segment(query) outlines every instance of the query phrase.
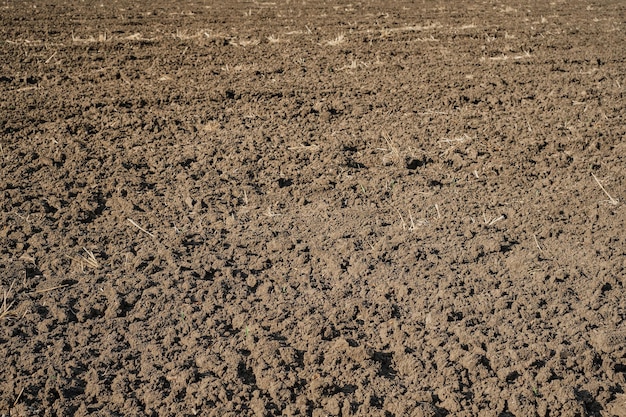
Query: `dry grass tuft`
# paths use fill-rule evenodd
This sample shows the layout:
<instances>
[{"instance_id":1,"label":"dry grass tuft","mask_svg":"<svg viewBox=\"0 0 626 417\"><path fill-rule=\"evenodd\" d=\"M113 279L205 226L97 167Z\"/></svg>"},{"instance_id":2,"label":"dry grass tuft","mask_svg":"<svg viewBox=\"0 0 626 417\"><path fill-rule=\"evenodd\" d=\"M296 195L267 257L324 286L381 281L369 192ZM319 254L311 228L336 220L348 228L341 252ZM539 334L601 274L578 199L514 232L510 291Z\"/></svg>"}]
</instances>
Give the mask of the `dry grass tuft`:
<instances>
[{"instance_id":1,"label":"dry grass tuft","mask_svg":"<svg viewBox=\"0 0 626 417\"><path fill-rule=\"evenodd\" d=\"M396 164L401 164L402 160L400 153L398 149L394 144L391 138L387 134L383 133L382 136L387 144L387 149L388 153L384 155L382 163L386 166Z\"/></svg>"},{"instance_id":2,"label":"dry grass tuft","mask_svg":"<svg viewBox=\"0 0 626 417\"><path fill-rule=\"evenodd\" d=\"M339 45L345 42L345 36L342 32L341 34L337 35L337 37L333 39L326 42L326 44L330 46L334 46Z\"/></svg>"},{"instance_id":3,"label":"dry grass tuft","mask_svg":"<svg viewBox=\"0 0 626 417\"><path fill-rule=\"evenodd\" d=\"M100 267L99 263L92 252L85 248L83 248L87 255L88 256L81 256L82 259L86 265L94 269L96 269Z\"/></svg>"},{"instance_id":4,"label":"dry grass tuft","mask_svg":"<svg viewBox=\"0 0 626 417\"><path fill-rule=\"evenodd\" d=\"M13 281L7 291L3 291L3 299L2 304L0 307L0 320L7 319L12 317L16 317L17 315L12 309L15 302L14 300L9 303L10 294L12 290L15 281Z\"/></svg>"},{"instance_id":5,"label":"dry grass tuft","mask_svg":"<svg viewBox=\"0 0 626 417\"><path fill-rule=\"evenodd\" d=\"M401 213L396 207L400 220L401 224L403 230L412 232L416 230L420 227L427 226L429 222L426 218L420 219L415 219L410 209L408 213L408 218L409 222L407 223Z\"/></svg>"},{"instance_id":6,"label":"dry grass tuft","mask_svg":"<svg viewBox=\"0 0 626 417\"><path fill-rule=\"evenodd\" d=\"M207 32L202 30L198 31L194 33L188 33L186 30L176 29L176 32L172 35L175 39L182 40L186 40L197 39L207 35Z\"/></svg>"},{"instance_id":7,"label":"dry grass tuft","mask_svg":"<svg viewBox=\"0 0 626 417\"><path fill-rule=\"evenodd\" d=\"M86 256L80 255L78 257L74 257L66 256L70 259L76 262L80 265L81 271L84 271L84 268L87 267L94 269L100 268L100 264L96 258L93 252L85 248L82 249L86 252Z\"/></svg>"},{"instance_id":8,"label":"dry grass tuft","mask_svg":"<svg viewBox=\"0 0 626 417\"><path fill-rule=\"evenodd\" d=\"M483 216L484 224L488 227L492 226L496 223L502 220L506 220L506 216L502 215L490 219L488 218L487 217L485 212L483 212Z\"/></svg>"},{"instance_id":9,"label":"dry grass tuft","mask_svg":"<svg viewBox=\"0 0 626 417\"><path fill-rule=\"evenodd\" d=\"M258 39L241 39L236 43L232 43L230 44L238 45L242 47L255 46L260 44L260 40Z\"/></svg>"}]
</instances>

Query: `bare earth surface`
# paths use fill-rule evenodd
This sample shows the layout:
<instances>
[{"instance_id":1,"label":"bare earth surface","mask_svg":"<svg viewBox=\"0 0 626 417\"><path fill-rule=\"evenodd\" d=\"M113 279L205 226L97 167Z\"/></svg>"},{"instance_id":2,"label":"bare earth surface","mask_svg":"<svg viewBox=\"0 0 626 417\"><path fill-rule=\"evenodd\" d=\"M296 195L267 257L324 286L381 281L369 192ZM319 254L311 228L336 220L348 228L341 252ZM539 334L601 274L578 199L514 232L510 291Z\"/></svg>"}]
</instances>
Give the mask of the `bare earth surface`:
<instances>
[{"instance_id":1,"label":"bare earth surface","mask_svg":"<svg viewBox=\"0 0 626 417\"><path fill-rule=\"evenodd\" d=\"M313 1L83 2L1 1L0 7L0 415L21 416L429 416L626 416L626 49L625 4L621 1L383 1L341 2Z\"/></svg>"}]
</instances>

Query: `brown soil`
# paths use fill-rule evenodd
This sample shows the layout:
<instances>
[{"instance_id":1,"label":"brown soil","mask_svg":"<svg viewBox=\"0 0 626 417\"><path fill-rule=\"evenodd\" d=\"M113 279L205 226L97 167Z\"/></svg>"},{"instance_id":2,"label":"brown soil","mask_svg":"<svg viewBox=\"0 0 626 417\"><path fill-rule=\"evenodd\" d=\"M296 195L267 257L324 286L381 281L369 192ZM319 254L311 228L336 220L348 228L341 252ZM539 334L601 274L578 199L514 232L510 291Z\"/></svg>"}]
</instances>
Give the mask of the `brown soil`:
<instances>
[{"instance_id":1,"label":"brown soil","mask_svg":"<svg viewBox=\"0 0 626 417\"><path fill-rule=\"evenodd\" d=\"M626 107L625 3L621 1L387 2L250 2L78 2L0 2L0 297L0 415L210 416L626 416Z\"/></svg>"}]
</instances>

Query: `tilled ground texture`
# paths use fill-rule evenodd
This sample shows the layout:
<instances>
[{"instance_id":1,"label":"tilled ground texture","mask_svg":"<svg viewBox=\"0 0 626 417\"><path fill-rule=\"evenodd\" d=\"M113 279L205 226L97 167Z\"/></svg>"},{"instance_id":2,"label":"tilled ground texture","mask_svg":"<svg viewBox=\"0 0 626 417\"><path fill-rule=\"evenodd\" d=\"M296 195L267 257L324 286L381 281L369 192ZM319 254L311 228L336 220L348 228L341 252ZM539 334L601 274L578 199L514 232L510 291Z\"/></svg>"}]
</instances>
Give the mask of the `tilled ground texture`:
<instances>
[{"instance_id":1,"label":"tilled ground texture","mask_svg":"<svg viewBox=\"0 0 626 417\"><path fill-rule=\"evenodd\" d=\"M363 1L359 2L291 1L68 2L35 0L0 2L0 415L23 416L185 416L626 416L626 108L626 4L621 1Z\"/></svg>"}]
</instances>

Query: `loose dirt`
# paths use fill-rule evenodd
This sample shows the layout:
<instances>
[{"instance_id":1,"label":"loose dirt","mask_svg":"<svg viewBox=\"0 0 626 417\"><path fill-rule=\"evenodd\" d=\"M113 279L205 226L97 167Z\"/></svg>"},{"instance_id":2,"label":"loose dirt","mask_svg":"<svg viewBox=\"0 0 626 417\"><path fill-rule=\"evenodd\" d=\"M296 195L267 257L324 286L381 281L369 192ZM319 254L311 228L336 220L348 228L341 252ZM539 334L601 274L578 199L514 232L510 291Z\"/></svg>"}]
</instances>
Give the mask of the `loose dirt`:
<instances>
[{"instance_id":1,"label":"loose dirt","mask_svg":"<svg viewBox=\"0 0 626 417\"><path fill-rule=\"evenodd\" d=\"M0 415L23 416L343 416L626 416L626 190L625 27L626 5L620 1L353 2L299 1L59 2L0 2L0 368Z\"/></svg>"}]
</instances>

